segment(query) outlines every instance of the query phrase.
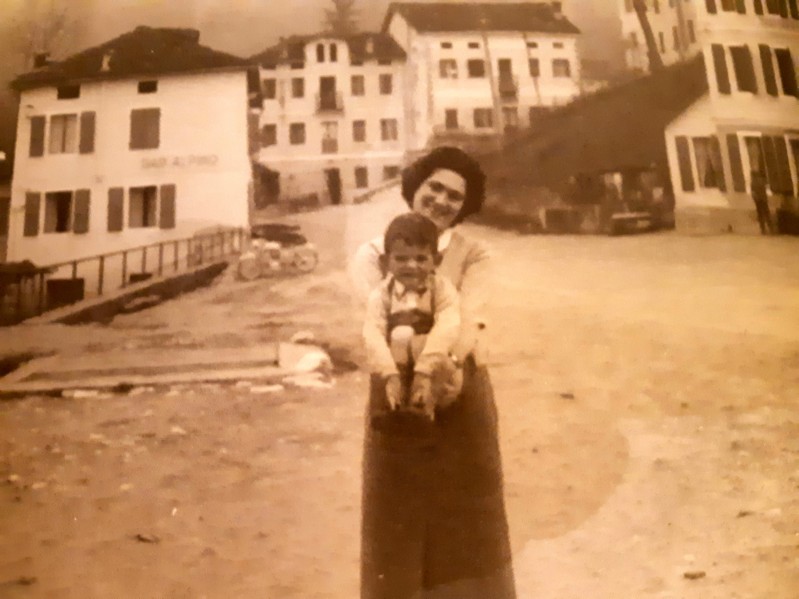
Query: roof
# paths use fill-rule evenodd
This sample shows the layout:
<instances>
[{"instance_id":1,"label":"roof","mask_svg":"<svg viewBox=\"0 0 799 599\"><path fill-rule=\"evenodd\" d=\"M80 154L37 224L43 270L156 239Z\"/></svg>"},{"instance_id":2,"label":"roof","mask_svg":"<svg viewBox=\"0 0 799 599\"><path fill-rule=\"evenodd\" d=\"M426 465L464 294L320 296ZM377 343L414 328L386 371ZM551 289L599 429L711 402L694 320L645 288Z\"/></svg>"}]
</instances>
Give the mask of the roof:
<instances>
[{"instance_id":1,"label":"roof","mask_svg":"<svg viewBox=\"0 0 799 599\"><path fill-rule=\"evenodd\" d=\"M550 4L526 2L512 3L432 3L396 2L390 4L383 23L383 31L387 29L389 23L394 14L399 13L419 32L452 32L471 31L514 32L533 32L567 34L579 34L580 30Z\"/></svg>"},{"instance_id":2,"label":"roof","mask_svg":"<svg viewBox=\"0 0 799 599\"><path fill-rule=\"evenodd\" d=\"M648 168L652 164L665 166L667 162L664 130L669 123L708 92L708 87L702 54L688 61L674 64L659 71L582 97L542 117L535 126L497 152L483 155L482 161L491 178L535 185L546 185L566 180L570 175L599 173Z\"/></svg>"},{"instance_id":3,"label":"roof","mask_svg":"<svg viewBox=\"0 0 799 599\"><path fill-rule=\"evenodd\" d=\"M199 31L192 29L158 28L140 26L133 30L98 46L93 47L42 68L19 76L11 84L17 90L61 84L72 81L111 79L199 71L236 68L246 69L248 65L244 59L200 45L199 40Z\"/></svg>"},{"instance_id":4,"label":"roof","mask_svg":"<svg viewBox=\"0 0 799 599\"><path fill-rule=\"evenodd\" d=\"M304 61L304 49L307 44L323 39L337 39L346 42L348 46L351 60L362 61L367 59L388 60L403 60L407 57L405 52L392 37L384 33L364 32L346 35L340 35L322 32L311 35L296 35L281 39L279 43L250 58L250 61L265 66L274 66L278 64ZM368 40L372 40L372 53L367 52Z\"/></svg>"}]
</instances>

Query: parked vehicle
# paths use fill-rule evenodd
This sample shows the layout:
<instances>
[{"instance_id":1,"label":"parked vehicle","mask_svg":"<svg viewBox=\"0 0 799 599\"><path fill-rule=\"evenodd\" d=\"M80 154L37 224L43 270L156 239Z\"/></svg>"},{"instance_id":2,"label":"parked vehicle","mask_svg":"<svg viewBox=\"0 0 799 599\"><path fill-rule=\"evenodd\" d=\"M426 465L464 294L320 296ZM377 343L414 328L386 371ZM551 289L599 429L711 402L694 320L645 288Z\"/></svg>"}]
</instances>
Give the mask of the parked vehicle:
<instances>
[{"instance_id":1,"label":"parked vehicle","mask_svg":"<svg viewBox=\"0 0 799 599\"><path fill-rule=\"evenodd\" d=\"M242 280L253 280L261 277L285 274L312 272L318 262L318 253L314 244L310 243L305 236L301 234L299 226L279 223L266 223L252 226L250 233L250 248L239 256L237 274Z\"/></svg>"}]
</instances>

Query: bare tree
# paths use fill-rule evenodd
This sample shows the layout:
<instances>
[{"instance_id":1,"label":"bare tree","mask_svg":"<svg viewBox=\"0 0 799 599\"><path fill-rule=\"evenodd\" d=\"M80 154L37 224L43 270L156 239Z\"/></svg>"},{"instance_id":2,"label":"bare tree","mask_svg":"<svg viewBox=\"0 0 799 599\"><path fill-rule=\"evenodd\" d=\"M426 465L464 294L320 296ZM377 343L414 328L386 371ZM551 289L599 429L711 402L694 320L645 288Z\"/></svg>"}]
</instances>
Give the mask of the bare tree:
<instances>
[{"instance_id":1,"label":"bare tree","mask_svg":"<svg viewBox=\"0 0 799 599\"><path fill-rule=\"evenodd\" d=\"M653 73L663 68L663 63L654 35L651 25L648 20L647 9L645 0L633 0L633 5L643 32L647 47L649 66L649 70Z\"/></svg>"},{"instance_id":2,"label":"bare tree","mask_svg":"<svg viewBox=\"0 0 799 599\"><path fill-rule=\"evenodd\" d=\"M70 17L67 0L27 0L20 12L15 22L11 37L18 54L22 60L24 69L31 68L34 58L38 55L54 55L66 50L73 38L77 27L77 22Z\"/></svg>"},{"instance_id":3,"label":"bare tree","mask_svg":"<svg viewBox=\"0 0 799 599\"><path fill-rule=\"evenodd\" d=\"M337 35L346 35L358 32L357 15L355 8L355 0L332 0L333 8L325 9L325 18L324 23L326 30Z\"/></svg>"}]
</instances>

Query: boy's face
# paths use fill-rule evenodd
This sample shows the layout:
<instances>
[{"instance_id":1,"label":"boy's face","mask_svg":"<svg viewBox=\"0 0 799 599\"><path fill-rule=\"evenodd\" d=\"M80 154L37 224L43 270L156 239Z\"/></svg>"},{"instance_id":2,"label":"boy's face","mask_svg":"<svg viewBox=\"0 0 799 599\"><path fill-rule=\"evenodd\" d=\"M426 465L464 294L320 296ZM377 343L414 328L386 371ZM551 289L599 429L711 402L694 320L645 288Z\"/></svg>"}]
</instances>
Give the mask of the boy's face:
<instances>
[{"instance_id":1,"label":"boy's face","mask_svg":"<svg viewBox=\"0 0 799 599\"><path fill-rule=\"evenodd\" d=\"M415 290L424 287L430 274L434 272L436 264L436 252L430 247L407 244L403 239L393 241L387 254L387 271L406 288Z\"/></svg>"}]
</instances>

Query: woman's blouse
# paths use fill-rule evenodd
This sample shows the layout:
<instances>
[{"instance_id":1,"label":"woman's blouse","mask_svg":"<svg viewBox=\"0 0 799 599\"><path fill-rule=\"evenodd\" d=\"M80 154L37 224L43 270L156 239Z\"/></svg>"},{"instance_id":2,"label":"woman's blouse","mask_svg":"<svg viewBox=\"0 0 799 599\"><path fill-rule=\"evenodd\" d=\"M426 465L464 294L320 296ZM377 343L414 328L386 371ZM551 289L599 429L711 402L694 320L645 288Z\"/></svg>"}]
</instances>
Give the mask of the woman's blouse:
<instances>
[{"instance_id":1,"label":"woman's blouse","mask_svg":"<svg viewBox=\"0 0 799 599\"><path fill-rule=\"evenodd\" d=\"M463 237L457 229L453 229L449 242L442 252L442 261L436 272L450 281L460 293L461 330L452 352L459 360L464 360L470 353L478 364L485 363L485 347L481 337L486 325L485 307L491 290L489 280L490 254L480 242ZM380 257L383 253L383 237L381 236L361 245L350 263L350 274L355 292L365 305L372 290L379 286L384 277L380 264Z\"/></svg>"}]
</instances>

